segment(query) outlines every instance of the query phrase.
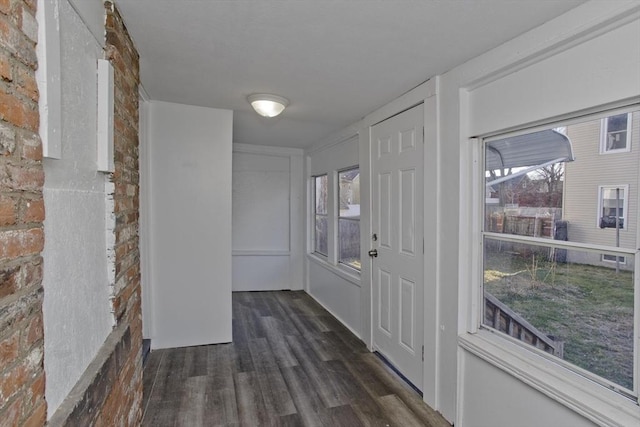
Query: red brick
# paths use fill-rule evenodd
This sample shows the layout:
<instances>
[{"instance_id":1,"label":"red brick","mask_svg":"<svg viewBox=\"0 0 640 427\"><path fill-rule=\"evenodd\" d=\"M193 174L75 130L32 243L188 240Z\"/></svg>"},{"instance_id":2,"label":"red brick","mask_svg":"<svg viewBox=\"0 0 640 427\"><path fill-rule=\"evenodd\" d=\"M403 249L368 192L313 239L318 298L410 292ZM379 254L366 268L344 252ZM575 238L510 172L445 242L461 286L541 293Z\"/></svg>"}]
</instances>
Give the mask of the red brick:
<instances>
[{"instance_id":1,"label":"red brick","mask_svg":"<svg viewBox=\"0 0 640 427\"><path fill-rule=\"evenodd\" d=\"M37 0L24 0L24 3L33 11L35 11L37 7Z\"/></svg>"},{"instance_id":2,"label":"red brick","mask_svg":"<svg viewBox=\"0 0 640 427\"><path fill-rule=\"evenodd\" d=\"M25 200L25 208L22 215L22 222L26 223L37 222L43 222L45 217L45 208L43 199L37 199L33 200Z\"/></svg>"},{"instance_id":3,"label":"red brick","mask_svg":"<svg viewBox=\"0 0 640 427\"><path fill-rule=\"evenodd\" d=\"M43 372L35 379L30 388L30 392L31 400L27 402L31 407L35 407L38 400L44 400L45 386L46 382L44 372Z\"/></svg>"},{"instance_id":4,"label":"red brick","mask_svg":"<svg viewBox=\"0 0 640 427\"><path fill-rule=\"evenodd\" d=\"M31 415L24 421L23 427L40 427L44 425L46 420L46 405L44 401L34 409Z\"/></svg>"},{"instance_id":5,"label":"red brick","mask_svg":"<svg viewBox=\"0 0 640 427\"><path fill-rule=\"evenodd\" d=\"M5 197L0 196L0 226L14 225L16 222L16 204L11 198Z\"/></svg>"},{"instance_id":6,"label":"red brick","mask_svg":"<svg viewBox=\"0 0 640 427\"><path fill-rule=\"evenodd\" d=\"M19 330L14 333L0 342L0 367L6 366L15 360L18 355L19 351Z\"/></svg>"},{"instance_id":7,"label":"red brick","mask_svg":"<svg viewBox=\"0 0 640 427\"><path fill-rule=\"evenodd\" d=\"M17 265L11 266L6 266L0 270L0 298L3 298L7 296L15 293L20 287L20 283L21 267Z\"/></svg>"},{"instance_id":8,"label":"red brick","mask_svg":"<svg viewBox=\"0 0 640 427\"><path fill-rule=\"evenodd\" d=\"M16 399L9 407L7 411L3 414L3 418L0 422L0 426L16 426L20 425L20 419L22 415L22 408L23 404L21 399ZM7 403L0 400L1 404L0 409Z\"/></svg>"},{"instance_id":9,"label":"red brick","mask_svg":"<svg viewBox=\"0 0 640 427\"><path fill-rule=\"evenodd\" d=\"M9 17L0 14L0 47L4 47L16 57L19 61L28 66L35 69L37 65L37 56L35 50L35 43L17 28L22 22L22 8L16 8Z\"/></svg>"},{"instance_id":10,"label":"red brick","mask_svg":"<svg viewBox=\"0 0 640 427\"><path fill-rule=\"evenodd\" d=\"M38 228L31 228L33 229L11 230L0 231L0 260L5 259L10 259L37 254L42 251L44 244L44 234L42 229Z\"/></svg>"},{"instance_id":11,"label":"red brick","mask_svg":"<svg viewBox=\"0 0 640 427\"><path fill-rule=\"evenodd\" d=\"M39 133L23 130L16 133L16 142L22 147L21 158L27 160L34 160L38 161L42 160L42 145Z\"/></svg>"},{"instance_id":12,"label":"red brick","mask_svg":"<svg viewBox=\"0 0 640 427\"><path fill-rule=\"evenodd\" d=\"M19 165L14 165L8 164L4 169L4 171L0 170L0 189L4 185L14 191L18 190L29 191L40 191L44 183L44 171L40 165L25 166Z\"/></svg>"},{"instance_id":13,"label":"red brick","mask_svg":"<svg viewBox=\"0 0 640 427\"><path fill-rule=\"evenodd\" d=\"M29 160L39 161L43 159L43 152L42 145L33 146L23 145L21 155L22 159Z\"/></svg>"},{"instance_id":14,"label":"red brick","mask_svg":"<svg viewBox=\"0 0 640 427\"><path fill-rule=\"evenodd\" d=\"M13 79L12 74L11 63L8 56L4 52L0 52L0 80L10 81Z\"/></svg>"},{"instance_id":15,"label":"red brick","mask_svg":"<svg viewBox=\"0 0 640 427\"><path fill-rule=\"evenodd\" d=\"M5 14L3 15L8 15L11 10L11 0L0 0L0 13Z\"/></svg>"},{"instance_id":16,"label":"red brick","mask_svg":"<svg viewBox=\"0 0 640 427\"><path fill-rule=\"evenodd\" d=\"M36 342L43 338L43 324L42 313L40 312L30 321L28 326L26 330L25 339L23 344L25 348L29 348Z\"/></svg>"},{"instance_id":17,"label":"red brick","mask_svg":"<svg viewBox=\"0 0 640 427\"><path fill-rule=\"evenodd\" d=\"M37 104L29 105L13 94L7 93L6 90L0 90L0 119L3 119L16 126L36 132L38 131L39 121L39 113L37 109Z\"/></svg>"},{"instance_id":18,"label":"red brick","mask_svg":"<svg viewBox=\"0 0 640 427\"><path fill-rule=\"evenodd\" d=\"M23 94L28 97L32 100L37 102L39 97L37 83L35 77L35 72L31 69L22 66L18 68L17 76L16 80L22 90Z\"/></svg>"},{"instance_id":19,"label":"red brick","mask_svg":"<svg viewBox=\"0 0 640 427\"><path fill-rule=\"evenodd\" d=\"M15 366L0 378L0 401L4 400L8 400L12 397L22 388L28 377L28 371L25 360L20 364Z\"/></svg>"}]
</instances>

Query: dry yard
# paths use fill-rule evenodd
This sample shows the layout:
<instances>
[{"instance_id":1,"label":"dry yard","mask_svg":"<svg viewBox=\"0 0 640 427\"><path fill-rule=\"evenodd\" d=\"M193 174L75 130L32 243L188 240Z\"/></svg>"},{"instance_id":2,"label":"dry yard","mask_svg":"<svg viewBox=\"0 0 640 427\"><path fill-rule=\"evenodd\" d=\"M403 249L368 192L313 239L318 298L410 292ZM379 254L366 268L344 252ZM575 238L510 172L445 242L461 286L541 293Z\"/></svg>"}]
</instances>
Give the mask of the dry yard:
<instances>
[{"instance_id":1,"label":"dry yard","mask_svg":"<svg viewBox=\"0 0 640 427\"><path fill-rule=\"evenodd\" d=\"M616 269L581 264L555 263L537 258L531 254L525 256L491 252L486 255L485 276L485 290L491 293L541 331L564 342L564 359L574 364L627 388L632 389L633 367L633 274L627 270L616 273Z\"/></svg>"}]
</instances>

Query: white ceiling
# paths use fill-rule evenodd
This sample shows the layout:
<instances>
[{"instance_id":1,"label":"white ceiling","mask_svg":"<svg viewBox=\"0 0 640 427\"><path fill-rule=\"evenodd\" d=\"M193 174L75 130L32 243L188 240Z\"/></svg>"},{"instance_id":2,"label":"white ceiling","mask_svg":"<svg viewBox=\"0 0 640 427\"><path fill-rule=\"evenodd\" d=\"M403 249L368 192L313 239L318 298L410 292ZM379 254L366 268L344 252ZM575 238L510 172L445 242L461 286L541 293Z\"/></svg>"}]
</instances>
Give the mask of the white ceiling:
<instances>
[{"instance_id":1,"label":"white ceiling","mask_svg":"<svg viewBox=\"0 0 640 427\"><path fill-rule=\"evenodd\" d=\"M115 0L141 56L141 81L151 99L234 110L234 142L303 148L356 121L431 77L442 73L547 21L584 2L579 0L292 0ZM280 117L273 119L261 118L252 111L245 97L254 92L278 94L290 99L290 105Z\"/></svg>"}]
</instances>

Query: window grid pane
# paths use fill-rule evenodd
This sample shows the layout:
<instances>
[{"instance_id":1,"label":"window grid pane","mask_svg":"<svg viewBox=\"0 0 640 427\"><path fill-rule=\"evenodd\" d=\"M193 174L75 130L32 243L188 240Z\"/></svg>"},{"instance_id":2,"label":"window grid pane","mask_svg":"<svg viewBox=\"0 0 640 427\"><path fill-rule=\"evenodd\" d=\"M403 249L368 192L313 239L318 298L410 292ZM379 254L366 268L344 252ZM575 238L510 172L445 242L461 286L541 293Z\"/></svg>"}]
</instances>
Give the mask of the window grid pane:
<instances>
[{"instance_id":1,"label":"window grid pane","mask_svg":"<svg viewBox=\"0 0 640 427\"><path fill-rule=\"evenodd\" d=\"M339 188L338 195L339 204L338 209L338 262L358 270L361 270L360 249L360 179L359 168L354 168L345 171L339 172L338 177Z\"/></svg>"},{"instance_id":2,"label":"window grid pane","mask_svg":"<svg viewBox=\"0 0 640 427\"><path fill-rule=\"evenodd\" d=\"M314 252L316 252L326 256L328 255L328 219L327 214L328 192L328 176L326 175L314 177L314 233L313 237L314 245Z\"/></svg>"},{"instance_id":3,"label":"window grid pane","mask_svg":"<svg viewBox=\"0 0 640 427\"><path fill-rule=\"evenodd\" d=\"M603 122L606 130L604 134L604 139L603 144L605 151L626 150L628 149L627 145L628 143L629 115L625 113L606 118Z\"/></svg>"},{"instance_id":4,"label":"window grid pane","mask_svg":"<svg viewBox=\"0 0 640 427\"><path fill-rule=\"evenodd\" d=\"M585 251L558 249L521 243L512 243L485 238L484 249L484 290L485 298L483 324L604 378L629 390L633 390L633 338L634 280L633 271L623 270L616 271L615 267L596 266L583 263L569 263L564 260L585 258ZM615 255L602 253L600 257L612 259L615 266Z\"/></svg>"}]
</instances>

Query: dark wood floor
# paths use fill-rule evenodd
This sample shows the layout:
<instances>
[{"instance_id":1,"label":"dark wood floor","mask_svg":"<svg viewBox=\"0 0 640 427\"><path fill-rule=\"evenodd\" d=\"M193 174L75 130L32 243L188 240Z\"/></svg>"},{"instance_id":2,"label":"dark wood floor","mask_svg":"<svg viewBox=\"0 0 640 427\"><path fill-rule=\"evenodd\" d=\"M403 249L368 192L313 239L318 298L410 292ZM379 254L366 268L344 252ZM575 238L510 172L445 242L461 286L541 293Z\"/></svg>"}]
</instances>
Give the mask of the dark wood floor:
<instances>
[{"instance_id":1,"label":"dark wood floor","mask_svg":"<svg viewBox=\"0 0 640 427\"><path fill-rule=\"evenodd\" d=\"M450 426L442 417L424 404L419 396L390 370L347 329L304 292L283 292L233 293L233 343L153 351L149 357L144 372L144 426L390 426Z\"/></svg>"}]
</instances>

